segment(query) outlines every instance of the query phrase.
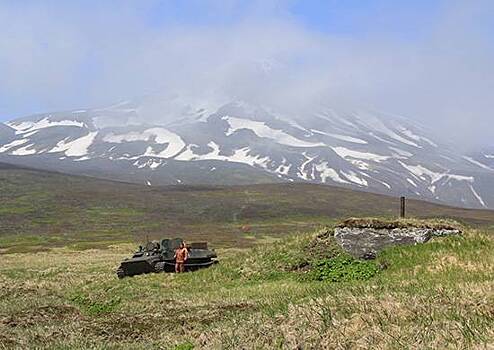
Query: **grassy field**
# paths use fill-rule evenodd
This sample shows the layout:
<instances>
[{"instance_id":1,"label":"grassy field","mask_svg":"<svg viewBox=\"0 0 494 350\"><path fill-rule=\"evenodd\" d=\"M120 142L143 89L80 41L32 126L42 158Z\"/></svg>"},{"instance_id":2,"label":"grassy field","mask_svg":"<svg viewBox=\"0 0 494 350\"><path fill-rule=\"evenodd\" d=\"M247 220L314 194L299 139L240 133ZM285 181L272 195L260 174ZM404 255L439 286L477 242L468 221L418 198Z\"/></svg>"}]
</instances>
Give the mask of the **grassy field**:
<instances>
[{"instance_id":1,"label":"grassy field","mask_svg":"<svg viewBox=\"0 0 494 350\"><path fill-rule=\"evenodd\" d=\"M395 198L325 186L297 184L226 187L181 187L155 188L17 168L0 164L0 348L101 349L401 349L488 349L494 348L494 213L490 211L457 209L418 201L409 201L408 215L425 218L454 218L469 227L461 237L438 238L424 245L394 248L384 251L375 262L359 262L343 253L329 234L338 221L349 216L377 216L390 219L396 215L398 202ZM150 274L119 280L114 274L119 262L130 255L138 242L164 236L182 236L189 240L206 239L217 249L222 262L210 269L184 274ZM400 223L407 227L413 220Z\"/></svg>"},{"instance_id":2,"label":"grassy field","mask_svg":"<svg viewBox=\"0 0 494 350\"><path fill-rule=\"evenodd\" d=\"M312 267L321 259L346 259L334 244L327 228L326 231L295 235L282 241L275 240L246 249L219 249L221 263L209 269L183 274L151 274L117 280L114 271L120 260L134 248L129 244L120 244L103 249L74 250L70 248L55 248L45 252L3 255L0 269L0 347L14 348L183 349L320 349L488 349L494 347L494 240L492 234L469 229L460 237L438 238L423 245L394 248L384 252L376 262L362 264L353 260L346 265L333 265L337 278L321 281L316 278Z\"/></svg>"},{"instance_id":3,"label":"grassy field","mask_svg":"<svg viewBox=\"0 0 494 350\"><path fill-rule=\"evenodd\" d=\"M0 163L0 254L7 253L48 250L53 247L71 246L75 249L102 248L114 244L132 242L137 243L147 239L181 236L189 240L206 239L218 247L250 247L254 242L270 237L281 237L298 232L307 232L350 216L396 216L399 204L396 198L327 186L304 184L283 184L225 187L165 187L157 188L18 168ZM458 209L419 201L408 201L408 211L411 216L453 218L461 222L484 227L494 227L494 211Z\"/></svg>"}]
</instances>

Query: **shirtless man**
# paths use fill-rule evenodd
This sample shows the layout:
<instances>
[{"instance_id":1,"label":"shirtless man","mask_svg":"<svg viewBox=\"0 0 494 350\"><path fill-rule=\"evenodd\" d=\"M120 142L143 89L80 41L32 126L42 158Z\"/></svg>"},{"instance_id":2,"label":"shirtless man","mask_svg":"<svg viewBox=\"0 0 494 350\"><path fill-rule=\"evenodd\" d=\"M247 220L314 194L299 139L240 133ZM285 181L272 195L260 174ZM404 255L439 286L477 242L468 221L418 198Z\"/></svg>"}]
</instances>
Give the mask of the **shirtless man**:
<instances>
[{"instance_id":1,"label":"shirtless man","mask_svg":"<svg viewBox=\"0 0 494 350\"><path fill-rule=\"evenodd\" d=\"M175 252L175 271L176 273L180 273L184 272L185 268L184 264L188 258L189 254L188 250L184 242L182 242L180 246Z\"/></svg>"}]
</instances>

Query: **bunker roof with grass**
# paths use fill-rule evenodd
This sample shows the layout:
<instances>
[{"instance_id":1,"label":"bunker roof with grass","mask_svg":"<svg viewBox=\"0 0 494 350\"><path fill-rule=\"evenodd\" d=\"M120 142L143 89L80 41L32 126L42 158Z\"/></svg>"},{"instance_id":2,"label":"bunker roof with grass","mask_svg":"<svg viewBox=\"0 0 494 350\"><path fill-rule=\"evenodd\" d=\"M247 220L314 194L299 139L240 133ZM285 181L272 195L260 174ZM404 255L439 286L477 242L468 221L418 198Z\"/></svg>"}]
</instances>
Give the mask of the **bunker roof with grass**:
<instances>
[{"instance_id":1,"label":"bunker roof with grass","mask_svg":"<svg viewBox=\"0 0 494 350\"><path fill-rule=\"evenodd\" d=\"M379 230L382 229L415 229L448 230L463 231L463 225L453 220L445 219L425 219L407 218L403 219L383 218L369 218L371 217L357 218L353 217L345 220L338 224L337 227L342 228L358 228L362 229L366 228Z\"/></svg>"}]
</instances>

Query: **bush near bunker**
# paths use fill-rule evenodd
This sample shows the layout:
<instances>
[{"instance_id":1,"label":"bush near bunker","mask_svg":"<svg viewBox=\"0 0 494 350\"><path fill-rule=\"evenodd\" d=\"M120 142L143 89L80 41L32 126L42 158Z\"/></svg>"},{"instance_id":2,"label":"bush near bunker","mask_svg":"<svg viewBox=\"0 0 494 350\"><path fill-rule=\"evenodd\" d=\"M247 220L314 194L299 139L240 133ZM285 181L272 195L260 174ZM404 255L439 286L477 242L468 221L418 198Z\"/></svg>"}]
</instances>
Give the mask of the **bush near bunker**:
<instances>
[{"instance_id":1,"label":"bush near bunker","mask_svg":"<svg viewBox=\"0 0 494 350\"><path fill-rule=\"evenodd\" d=\"M377 264L372 261L361 261L346 255L342 255L334 258L321 260L315 262L310 273L310 277L315 280L333 282L344 282L358 280L367 280L375 276L380 270Z\"/></svg>"}]
</instances>

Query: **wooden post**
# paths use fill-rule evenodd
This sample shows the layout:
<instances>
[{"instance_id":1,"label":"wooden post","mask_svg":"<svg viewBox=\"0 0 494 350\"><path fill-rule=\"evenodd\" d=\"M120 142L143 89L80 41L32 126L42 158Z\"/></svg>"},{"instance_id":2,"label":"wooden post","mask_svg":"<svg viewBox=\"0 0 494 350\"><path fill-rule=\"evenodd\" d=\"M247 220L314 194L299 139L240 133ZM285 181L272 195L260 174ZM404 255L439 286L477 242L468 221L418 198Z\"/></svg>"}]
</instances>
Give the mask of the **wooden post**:
<instances>
[{"instance_id":1,"label":"wooden post","mask_svg":"<svg viewBox=\"0 0 494 350\"><path fill-rule=\"evenodd\" d=\"M405 218L406 214L406 199L403 195L400 199L400 218Z\"/></svg>"}]
</instances>

